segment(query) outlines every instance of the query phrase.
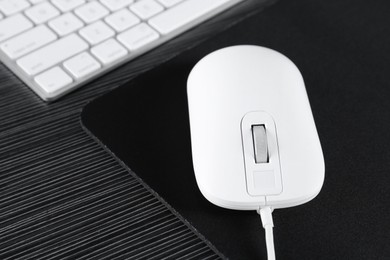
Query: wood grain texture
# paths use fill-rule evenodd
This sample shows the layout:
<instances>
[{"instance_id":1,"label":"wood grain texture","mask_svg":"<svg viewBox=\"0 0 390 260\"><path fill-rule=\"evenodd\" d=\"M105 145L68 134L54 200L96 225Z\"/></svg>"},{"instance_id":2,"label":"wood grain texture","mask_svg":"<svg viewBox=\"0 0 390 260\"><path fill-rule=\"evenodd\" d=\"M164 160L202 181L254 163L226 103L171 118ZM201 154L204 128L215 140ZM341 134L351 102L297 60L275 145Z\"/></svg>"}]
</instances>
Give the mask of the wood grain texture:
<instances>
[{"instance_id":1,"label":"wood grain texture","mask_svg":"<svg viewBox=\"0 0 390 260\"><path fill-rule=\"evenodd\" d=\"M0 259L48 259L69 258L88 259L92 258L107 259L125 258L132 259L219 259L221 255L159 198L101 147L86 133L82 130L79 120L81 110L89 101L115 88L139 74L157 65L198 44L213 34L237 22L274 1L251 0L245 2L214 19L102 77L53 103L44 103L6 68L0 63Z\"/></svg>"}]
</instances>

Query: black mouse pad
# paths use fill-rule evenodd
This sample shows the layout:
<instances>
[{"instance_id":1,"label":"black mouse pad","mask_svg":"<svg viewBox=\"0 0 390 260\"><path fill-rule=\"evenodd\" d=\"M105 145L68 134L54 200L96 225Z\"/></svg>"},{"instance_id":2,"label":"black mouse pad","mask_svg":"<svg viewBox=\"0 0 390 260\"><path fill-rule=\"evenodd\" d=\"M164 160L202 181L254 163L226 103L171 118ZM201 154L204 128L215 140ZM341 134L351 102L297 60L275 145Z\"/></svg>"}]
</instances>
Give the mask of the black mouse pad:
<instances>
[{"instance_id":1,"label":"black mouse pad","mask_svg":"<svg viewBox=\"0 0 390 260\"><path fill-rule=\"evenodd\" d=\"M368 9L366 1L282 1L259 14L251 17L193 49L154 69L89 104L82 113L82 125L176 210L223 254L231 259L266 259L264 233L257 213L221 209L206 201L197 188L192 167L190 137L186 90L187 75L196 62L208 53L223 47L240 44L253 44L269 47L285 54L299 67L303 75L324 152L326 169L325 183L321 192L314 200L302 206L274 211L274 231L276 255L280 259L390 259L389 217L390 171L390 75L388 71L390 63L389 3L385 1L376 2Z\"/></svg>"}]
</instances>

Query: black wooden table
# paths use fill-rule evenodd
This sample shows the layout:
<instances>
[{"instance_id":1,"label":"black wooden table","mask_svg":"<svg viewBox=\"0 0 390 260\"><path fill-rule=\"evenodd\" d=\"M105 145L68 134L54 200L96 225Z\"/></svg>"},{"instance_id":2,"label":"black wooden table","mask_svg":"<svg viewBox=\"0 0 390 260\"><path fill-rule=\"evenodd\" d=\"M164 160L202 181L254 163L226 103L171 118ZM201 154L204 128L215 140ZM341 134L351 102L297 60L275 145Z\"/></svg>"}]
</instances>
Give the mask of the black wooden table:
<instances>
[{"instance_id":1,"label":"black wooden table","mask_svg":"<svg viewBox=\"0 0 390 260\"><path fill-rule=\"evenodd\" d=\"M243 4L206 23L192 31L119 68L55 102L49 104L42 101L0 63L0 259L117 259L217 259L223 257L206 240L130 171L83 131L80 121L80 113L87 103L146 71L173 58L249 15L260 11L267 0L246 0ZM261 45L273 48L287 55L300 69L303 75L325 158L326 169L324 186L315 200L302 206L274 211L276 256L282 259L390 259L390 223L389 219L390 185L390 102L389 74L390 54L390 5L388 0L369 1L359 0L307 0L291 1L280 1L256 17L258 27L251 28L251 32L261 35L264 40ZM258 248L266 255L264 243L259 243ZM258 231L263 232L259 222Z\"/></svg>"}]
</instances>

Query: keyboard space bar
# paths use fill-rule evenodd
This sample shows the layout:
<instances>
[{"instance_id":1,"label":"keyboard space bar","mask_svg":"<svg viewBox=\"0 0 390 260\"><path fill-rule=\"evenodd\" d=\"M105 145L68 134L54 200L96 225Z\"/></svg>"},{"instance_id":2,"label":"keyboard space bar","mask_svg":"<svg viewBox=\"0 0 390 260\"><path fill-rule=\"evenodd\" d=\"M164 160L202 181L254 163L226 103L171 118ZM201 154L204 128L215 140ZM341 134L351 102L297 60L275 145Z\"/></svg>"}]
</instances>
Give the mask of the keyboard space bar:
<instances>
[{"instance_id":1,"label":"keyboard space bar","mask_svg":"<svg viewBox=\"0 0 390 260\"><path fill-rule=\"evenodd\" d=\"M232 1L230 0L188 0L177 5L161 14L154 17L149 20L149 24L157 30L163 35L168 34L186 25L187 25L211 11L215 10L227 3Z\"/></svg>"}]
</instances>

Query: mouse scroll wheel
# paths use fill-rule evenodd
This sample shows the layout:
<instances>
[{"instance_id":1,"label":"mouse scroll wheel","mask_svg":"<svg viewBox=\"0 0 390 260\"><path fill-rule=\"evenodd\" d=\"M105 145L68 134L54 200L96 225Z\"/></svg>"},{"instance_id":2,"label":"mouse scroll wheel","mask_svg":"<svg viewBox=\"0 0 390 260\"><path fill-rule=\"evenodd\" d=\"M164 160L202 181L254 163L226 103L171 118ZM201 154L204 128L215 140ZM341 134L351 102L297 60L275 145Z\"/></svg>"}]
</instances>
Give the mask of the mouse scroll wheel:
<instances>
[{"instance_id":1,"label":"mouse scroll wheel","mask_svg":"<svg viewBox=\"0 0 390 260\"><path fill-rule=\"evenodd\" d=\"M268 150L267 137L266 132L265 125L252 125L252 131L254 150L254 154L255 162L258 163L268 163L269 161Z\"/></svg>"}]
</instances>

